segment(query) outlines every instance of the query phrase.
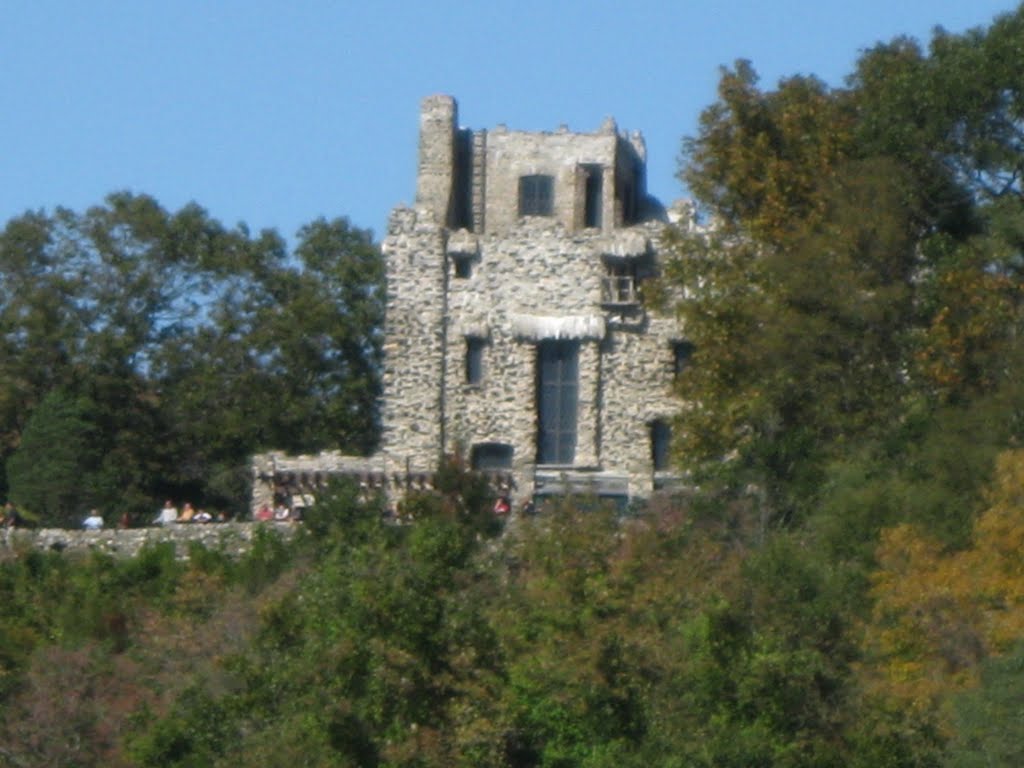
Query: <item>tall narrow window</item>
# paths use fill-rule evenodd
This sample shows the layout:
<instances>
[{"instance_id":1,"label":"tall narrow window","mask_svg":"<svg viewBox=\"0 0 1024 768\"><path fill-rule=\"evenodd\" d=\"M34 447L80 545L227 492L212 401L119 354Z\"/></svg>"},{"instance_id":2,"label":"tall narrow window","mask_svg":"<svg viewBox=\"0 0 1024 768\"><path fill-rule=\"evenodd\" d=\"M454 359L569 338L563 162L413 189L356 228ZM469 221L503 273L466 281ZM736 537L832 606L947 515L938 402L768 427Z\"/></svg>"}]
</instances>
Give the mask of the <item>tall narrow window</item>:
<instances>
[{"instance_id":1,"label":"tall narrow window","mask_svg":"<svg viewBox=\"0 0 1024 768\"><path fill-rule=\"evenodd\" d=\"M575 457L577 418L578 380L578 343L567 341L545 341L537 346L537 405L538 411L537 464L571 464Z\"/></svg>"},{"instance_id":2,"label":"tall narrow window","mask_svg":"<svg viewBox=\"0 0 1024 768\"><path fill-rule=\"evenodd\" d=\"M591 228L600 228L602 224L602 169L600 165L585 165L586 176L584 208L584 227Z\"/></svg>"},{"instance_id":3,"label":"tall narrow window","mask_svg":"<svg viewBox=\"0 0 1024 768\"><path fill-rule=\"evenodd\" d=\"M669 463L671 439L671 426L663 420L656 420L650 426L651 455L653 471L663 471L669 469Z\"/></svg>"},{"instance_id":4,"label":"tall narrow window","mask_svg":"<svg viewBox=\"0 0 1024 768\"><path fill-rule=\"evenodd\" d=\"M519 216L551 216L553 212L553 177L546 175L532 175L520 177L519 182Z\"/></svg>"},{"instance_id":5,"label":"tall narrow window","mask_svg":"<svg viewBox=\"0 0 1024 768\"><path fill-rule=\"evenodd\" d=\"M486 340L479 337L466 337L465 376L465 384L478 385L482 383L484 372L484 351L486 344Z\"/></svg>"}]
</instances>

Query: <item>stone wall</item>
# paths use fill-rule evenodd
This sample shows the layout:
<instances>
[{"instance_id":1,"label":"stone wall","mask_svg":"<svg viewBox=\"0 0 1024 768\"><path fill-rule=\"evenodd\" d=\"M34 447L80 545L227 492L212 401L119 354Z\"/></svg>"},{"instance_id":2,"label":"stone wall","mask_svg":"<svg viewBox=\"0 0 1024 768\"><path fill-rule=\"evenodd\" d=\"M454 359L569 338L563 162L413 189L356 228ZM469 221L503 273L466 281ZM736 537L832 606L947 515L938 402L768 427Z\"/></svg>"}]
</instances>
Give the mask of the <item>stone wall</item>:
<instances>
[{"instance_id":1,"label":"stone wall","mask_svg":"<svg viewBox=\"0 0 1024 768\"><path fill-rule=\"evenodd\" d=\"M583 228L583 165L597 165L603 167L602 200L602 221L611 226L615 221L614 196L617 152L619 140L613 123L609 123L603 131L593 134L579 134L566 131L551 133L533 133L501 129L489 131L486 168L487 188L485 220L487 233L498 234L516 228L519 222L518 205L519 177L526 175L542 174L554 176L554 219L568 230Z\"/></svg>"},{"instance_id":2,"label":"stone wall","mask_svg":"<svg viewBox=\"0 0 1024 768\"><path fill-rule=\"evenodd\" d=\"M387 283L387 298L385 326L382 419L383 427L382 450L391 460L412 471L424 471L434 466L443 449L444 410L445 398L442 390L447 306L447 277L445 253L445 227L433 222L430 212L397 209L391 216L385 248Z\"/></svg>"},{"instance_id":3,"label":"stone wall","mask_svg":"<svg viewBox=\"0 0 1024 768\"><path fill-rule=\"evenodd\" d=\"M208 549L222 551L235 557L249 551L257 531L266 530L284 538L291 538L299 528L299 524L270 522L227 522L229 523L190 524L134 529L109 529L97 531L54 529L7 529L0 533L0 557L28 550L60 551L70 555L85 554L95 551L119 557L134 557L145 545L166 542L174 543L178 558L185 559L192 544L200 544Z\"/></svg>"}]
</instances>

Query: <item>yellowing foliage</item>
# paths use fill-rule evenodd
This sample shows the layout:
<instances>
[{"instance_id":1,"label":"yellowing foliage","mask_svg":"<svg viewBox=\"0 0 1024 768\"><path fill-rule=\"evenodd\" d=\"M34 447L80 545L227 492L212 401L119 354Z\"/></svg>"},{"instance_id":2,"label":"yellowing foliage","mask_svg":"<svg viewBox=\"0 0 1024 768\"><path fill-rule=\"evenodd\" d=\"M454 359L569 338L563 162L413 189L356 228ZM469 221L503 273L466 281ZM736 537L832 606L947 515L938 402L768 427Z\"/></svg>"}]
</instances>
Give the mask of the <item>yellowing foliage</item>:
<instances>
[{"instance_id":1,"label":"yellowing foliage","mask_svg":"<svg viewBox=\"0 0 1024 768\"><path fill-rule=\"evenodd\" d=\"M1004 274L987 271L985 263L948 271L939 278L936 285L940 303L931 319L918 360L924 375L941 392L959 391L967 387L989 387L992 383L991 379L998 367L986 364L986 359L1005 354L1006 338L1018 320L1024 289L1016 279Z\"/></svg>"},{"instance_id":2,"label":"yellowing foliage","mask_svg":"<svg viewBox=\"0 0 1024 768\"><path fill-rule=\"evenodd\" d=\"M863 670L870 689L920 711L933 706L943 695L974 683L979 662L989 655L1003 653L1024 634L1024 451L1006 451L999 458L987 509L975 522L971 547L949 554L924 533L906 524L884 531L878 551L879 568L873 575L874 609L863 639L868 661Z\"/></svg>"}]
</instances>

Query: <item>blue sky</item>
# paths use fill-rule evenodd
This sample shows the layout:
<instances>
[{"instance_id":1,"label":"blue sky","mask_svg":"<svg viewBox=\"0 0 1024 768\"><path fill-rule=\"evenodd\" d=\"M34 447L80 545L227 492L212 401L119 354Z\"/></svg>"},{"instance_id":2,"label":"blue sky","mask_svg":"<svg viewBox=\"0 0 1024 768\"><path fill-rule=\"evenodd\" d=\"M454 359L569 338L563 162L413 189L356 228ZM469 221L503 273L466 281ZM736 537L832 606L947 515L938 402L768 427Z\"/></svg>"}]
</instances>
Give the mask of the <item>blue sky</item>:
<instances>
[{"instance_id":1,"label":"blue sky","mask_svg":"<svg viewBox=\"0 0 1024 768\"><path fill-rule=\"evenodd\" d=\"M62 205L81 211L121 188L151 194L170 210L194 200L229 227L244 221L253 231L273 227L291 240L299 226L321 216L343 216L381 236L390 208L414 195L419 100L430 93L450 93L459 100L461 125L486 129L503 122L513 129L593 131L611 115L622 130L641 130L647 140L649 191L667 203L685 194L675 177L681 138L696 131L699 112L713 100L720 65L750 58L767 87L788 74L812 74L839 86L861 50L903 33L925 41L936 24L955 32L982 25L1018 5L1010 0L676 0L588 1L348 0L164 0L0 0L0 224L25 211Z\"/></svg>"}]
</instances>

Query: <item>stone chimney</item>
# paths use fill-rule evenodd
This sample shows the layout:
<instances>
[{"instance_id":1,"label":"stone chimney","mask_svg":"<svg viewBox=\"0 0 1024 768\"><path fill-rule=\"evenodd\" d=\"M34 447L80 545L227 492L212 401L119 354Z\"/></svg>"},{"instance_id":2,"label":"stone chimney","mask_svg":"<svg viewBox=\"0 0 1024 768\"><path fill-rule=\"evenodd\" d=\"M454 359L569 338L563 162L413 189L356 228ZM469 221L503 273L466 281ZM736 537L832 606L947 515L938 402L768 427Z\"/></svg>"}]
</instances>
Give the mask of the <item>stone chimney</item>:
<instances>
[{"instance_id":1,"label":"stone chimney","mask_svg":"<svg viewBox=\"0 0 1024 768\"><path fill-rule=\"evenodd\" d=\"M415 204L418 210L427 212L435 223L444 225L448 219L451 206L455 171L455 139L457 119L457 104L453 97L445 95L431 95L421 101L418 174Z\"/></svg>"}]
</instances>

